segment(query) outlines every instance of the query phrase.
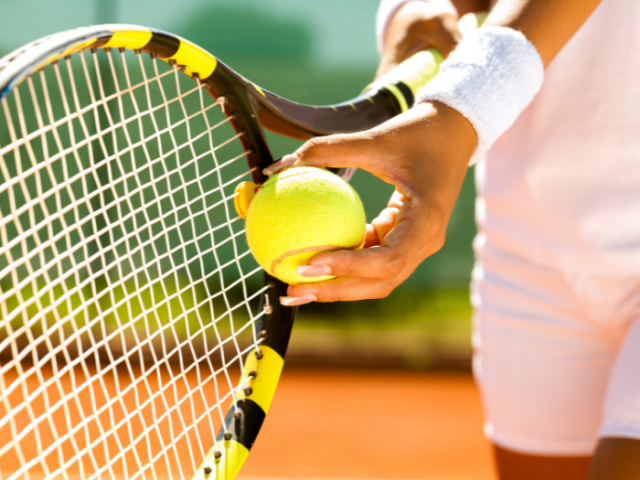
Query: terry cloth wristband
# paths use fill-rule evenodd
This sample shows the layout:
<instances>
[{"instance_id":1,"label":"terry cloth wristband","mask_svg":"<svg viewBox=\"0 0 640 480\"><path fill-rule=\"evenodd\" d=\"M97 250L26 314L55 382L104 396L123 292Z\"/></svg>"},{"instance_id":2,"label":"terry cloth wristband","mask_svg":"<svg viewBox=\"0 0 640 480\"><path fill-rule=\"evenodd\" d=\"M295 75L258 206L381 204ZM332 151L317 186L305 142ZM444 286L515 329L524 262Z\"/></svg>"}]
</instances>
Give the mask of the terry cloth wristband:
<instances>
[{"instance_id":1,"label":"terry cloth wristband","mask_svg":"<svg viewBox=\"0 0 640 480\"><path fill-rule=\"evenodd\" d=\"M394 14L405 4L414 0L382 0L379 6L376 18L376 31L377 45L379 53L383 53L383 47L387 29L390 22ZM435 7L436 7L443 12L448 12L457 17L458 15L456 9L450 0L420 0Z\"/></svg>"},{"instance_id":2,"label":"terry cloth wristband","mask_svg":"<svg viewBox=\"0 0 640 480\"><path fill-rule=\"evenodd\" d=\"M478 144L469 164L474 164L485 155L493 143L512 125L523 110L527 107L541 87L544 79L544 70L541 58L533 44L521 33L510 28L490 26L477 29L466 36L441 66L440 71L433 81L422 88L416 98L416 103L439 101L456 110L466 117L477 131Z\"/></svg>"}]
</instances>

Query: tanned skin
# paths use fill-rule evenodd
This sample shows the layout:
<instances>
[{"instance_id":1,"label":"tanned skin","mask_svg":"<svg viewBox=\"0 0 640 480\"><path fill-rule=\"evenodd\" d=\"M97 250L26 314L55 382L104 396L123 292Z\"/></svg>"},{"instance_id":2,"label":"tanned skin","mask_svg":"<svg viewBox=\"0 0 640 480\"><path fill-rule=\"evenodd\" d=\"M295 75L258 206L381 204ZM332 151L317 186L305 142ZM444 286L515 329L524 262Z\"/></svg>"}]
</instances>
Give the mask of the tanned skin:
<instances>
[{"instance_id":1,"label":"tanned skin","mask_svg":"<svg viewBox=\"0 0 640 480\"><path fill-rule=\"evenodd\" d=\"M396 187L396 191L387 208L368 226L366 246L380 248L320 253L309 264L318 268L305 271L304 276L316 276L330 273L339 278L325 282L290 286L286 301L290 305L307 303L313 301L327 302L385 297L409 276L424 259L439 249L444 242L446 227L471 155L477 143L476 133L468 121L456 111L436 101L420 105L369 131L345 135L336 135L312 139L284 161L289 164L339 167L354 166L367 170ZM510 27L521 31L535 45L546 67L598 5L600 0L500 0L484 24ZM454 18L440 9L436 3L413 1L404 5L391 19L378 74L384 73L413 52L437 45L446 55L461 37ZM467 0L461 10L487 9L487 2Z\"/></svg>"},{"instance_id":2,"label":"tanned skin","mask_svg":"<svg viewBox=\"0 0 640 480\"><path fill-rule=\"evenodd\" d=\"M305 271L305 276L336 275L336 279L326 282L293 286L288 289L288 305L299 305L313 301L328 302L384 297L407 278L426 257L436 252L444 244L446 227L477 141L476 132L466 119L456 111L438 102L422 104L374 129L361 133L312 139L286 160L286 164L340 167L355 166L368 171L397 188L388 205L367 228L366 246L363 250L320 253L309 262L316 268ZM525 454L494 446L496 464L500 480L640 480L640 441L626 438L602 438L592 456L546 456ZM521 31L536 47L546 68L597 7L601 0L499 0L484 25L505 26ZM418 51L434 46L447 55L461 38L455 17L426 2L414 1L406 4L396 13L390 23L377 75L381 75ZM482 0L453 0L460 14L488 10L490 2Z\"/></svg>"}]
</instances>

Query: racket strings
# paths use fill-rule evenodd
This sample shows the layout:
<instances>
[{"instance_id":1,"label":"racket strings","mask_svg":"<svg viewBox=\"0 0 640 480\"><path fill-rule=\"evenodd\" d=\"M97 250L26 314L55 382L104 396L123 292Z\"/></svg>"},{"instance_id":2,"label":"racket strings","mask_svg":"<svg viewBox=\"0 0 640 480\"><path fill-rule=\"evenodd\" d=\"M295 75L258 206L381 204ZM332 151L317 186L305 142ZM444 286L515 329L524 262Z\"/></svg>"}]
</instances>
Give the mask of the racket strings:
<instances>
[{"instance_id":1,"label":"racket strings","mask_svg":"<svg viewBox=\"0 0 640 480\"><path fill-rule=\"evenodd\" d=\"M260 271L246 248L242 223L233 210L233 187L250 175L237 134L215 106L224 107L174 66L124 51L78 53L33 75L1 102L0 152L0 478L140 478L191 477L215 439L229 405L236 409L235 396L244 386L243 358L260 343L255 326L262 314L257 307L262 292Z\"/></svg>"}]
</instances>

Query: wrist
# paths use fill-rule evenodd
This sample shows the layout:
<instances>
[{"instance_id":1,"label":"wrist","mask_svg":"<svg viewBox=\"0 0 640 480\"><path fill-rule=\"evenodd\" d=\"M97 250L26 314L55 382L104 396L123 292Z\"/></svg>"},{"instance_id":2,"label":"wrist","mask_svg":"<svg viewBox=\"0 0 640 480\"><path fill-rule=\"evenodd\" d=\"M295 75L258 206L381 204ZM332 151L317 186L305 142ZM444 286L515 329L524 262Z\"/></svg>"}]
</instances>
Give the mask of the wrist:
<instances>
[{"instance_id":1,"label":"wrist","mask_svg":"<svg viewBox=\"0 0 640 480\"><path fill-rule=\"evenodd\" d=\"M399 165L404 165L391 180L401 194L414 201L436 218L442 219L445 225L455 203L468 168L468 164L477 142L476 132L467 119L454 109L439 102L425 102L396 117L375 129L373 137L381 152L394 152L390 156L385 153L384 157L395 166L388 171L394 172Z\"/></svg>"},{"instance_id":2,"label":"wrist","mask_svg":"<svg viewBox=\"0 0 640 480\"><path fill-rule=\"evenodd\" d=\"M492 145L515 121L522 111L526 108L540 88L544 78L543 64L537 50L521 33L505 27L482 27L465 37L453 53L441 66L440 71L433 81L421 89L416 98L416 103L427 102L441 102L456 110L466 117L473 126L477 134L477 145L470 163L474 163L484 156Z\"/></svg>"},{"instance_id":3,"label":"wrist","mask_svg":"<svg viewBox=\"0 0 640 480\"><path fill-rule=\"evenodd\" d=\"M461 190L463 182L468 170L469 162L477 143L477 136L475 130L469 121L456 110L440 102L425 102L413 108L421 118L422 132L428 132L424 143L429 145L426 154L421 157L420 163L416 168L420 180L419 206L429 220L432 238L439 239L444 243L448 223Z\"/></svg>"},{"instance_id":4,"label":"wrist","mask_svg":"<svg viewBox=\"0 0 640 480\"><path fill-rule=\"evenodd\" d=\"M437 143L430 148L430 157L435 158L457 170L464 171L468 168L469 161L478 143L478 138L476 130L471 122L457 110L439 101L429 101L418 104L411 109L421 118L422 128L429 129L431 138L437 138Z\"/></svg>"}]
</instances>

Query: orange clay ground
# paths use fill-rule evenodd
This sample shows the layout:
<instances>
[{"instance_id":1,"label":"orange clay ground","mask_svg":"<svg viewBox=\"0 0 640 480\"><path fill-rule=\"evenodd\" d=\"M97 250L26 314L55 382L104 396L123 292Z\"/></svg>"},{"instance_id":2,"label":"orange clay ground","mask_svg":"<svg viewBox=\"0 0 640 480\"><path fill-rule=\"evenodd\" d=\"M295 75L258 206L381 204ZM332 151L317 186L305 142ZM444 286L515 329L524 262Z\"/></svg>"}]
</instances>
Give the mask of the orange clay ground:
<instances>
[{"instance_id":1,"label":"orange clay ground","mask_svg":"<svg viewBox=\"0 0 640 480\"><path fill-rule=\"evenodd\" d=\"M482 415L479 395L470 374L460 373L414 373L399 371L332 371L288 369L286 367L265 425L241 473L241 477L317 478L360 479L488 480L494 478L489 445L482 432Z\"/></svg>"},{"instance_id":2,"label":"orange clay ground","mask_svg":"<svg viewBox=\"0 0 640 480\"><path fill-rule=\"evenodd\" d=\"M488 480L493 478L489 445L482 433L482 418L479 396L469 373L413 373L405 371L347 370L327 370L292 368L286 367L262 431L240 475L240 480L278 479L287 480L339 479ZM19 460L10 456L0 458L0 479L18 468ZM27 459L37 456L36 442L24 440L22 446ZM85 392L76 398L83 404L91 399ZM196 375L185 377L193 386L199 382ZM190 458L188 450L176 445L186 460ZM132 394L120 398L126 403L133 401ZM202 437L203 443L208 446L213 438ZM162 432L169 434L164 423L158 426ZM165 478L159 468L154 478ZM50 435L42 440L46 446L51 442ZM64 423L64 416L56 415L56 420ZM75 478L73 471L68 469L68 478ZM48 460L55 464L55 451ZM34 472L32 479L45 477ZM28 423L29 418L17 419ZM106 381L111 389L116 387Z\"/></svg>"}]
</instances>

